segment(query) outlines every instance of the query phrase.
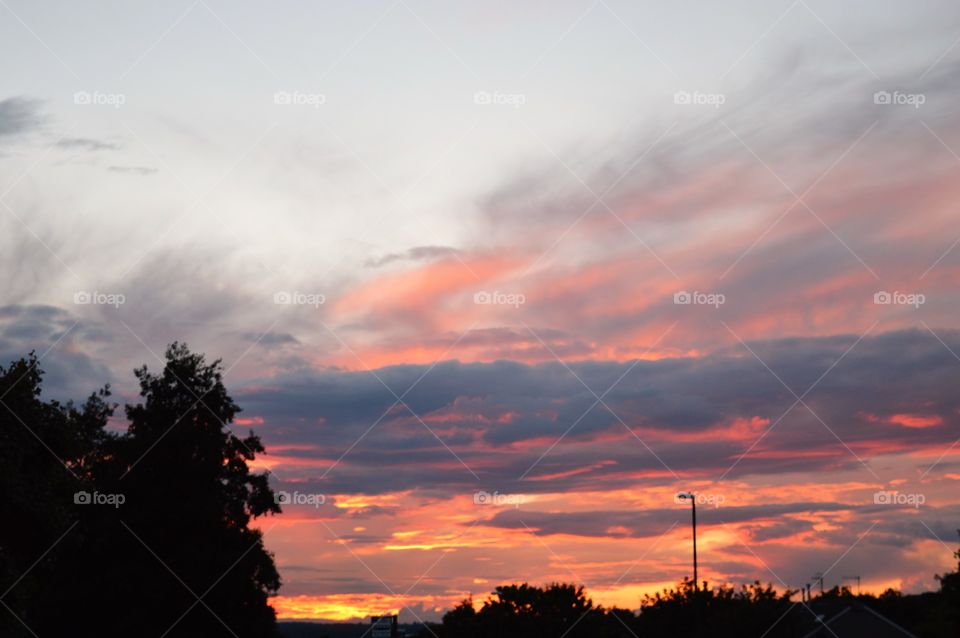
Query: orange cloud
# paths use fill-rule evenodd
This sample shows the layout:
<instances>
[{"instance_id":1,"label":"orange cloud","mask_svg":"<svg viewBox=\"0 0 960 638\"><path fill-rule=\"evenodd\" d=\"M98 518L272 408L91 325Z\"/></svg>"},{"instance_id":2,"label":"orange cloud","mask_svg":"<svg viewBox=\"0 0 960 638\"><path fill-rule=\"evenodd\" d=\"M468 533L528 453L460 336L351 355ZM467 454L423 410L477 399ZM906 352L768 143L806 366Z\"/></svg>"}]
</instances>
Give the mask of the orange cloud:
<instances>
[{"instance_id":1,"label":"orange cloud","mask_svg":"<svg viewBox=\"0 0 960 638\"><path fill-rule=\"evenodd\" d=\"M937 415L907 414L896 414L888 418L889 422L911 428L924 428L942 425L943 421L941 417Z\"/></svg>"}]
</instances>

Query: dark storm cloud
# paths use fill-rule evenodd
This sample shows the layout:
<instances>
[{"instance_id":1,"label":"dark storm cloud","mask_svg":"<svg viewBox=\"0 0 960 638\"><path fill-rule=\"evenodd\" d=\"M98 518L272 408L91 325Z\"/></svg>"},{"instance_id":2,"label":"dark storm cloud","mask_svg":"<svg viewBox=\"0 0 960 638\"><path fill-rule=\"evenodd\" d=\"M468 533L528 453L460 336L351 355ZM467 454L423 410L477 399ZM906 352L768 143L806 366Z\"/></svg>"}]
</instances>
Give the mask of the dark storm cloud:
<instances>
[{"instance_id":1,"label":"dark storm cloud","mask_svg":"<svg viewBox=\"0 0 960 638\"><path fill-rule=\"evenodd\" d=\"M25 356L32 351L41 358L39 366L44 372L43 392L45 397L63 401L71 399L81 400L113 379L109 369L100 361L73 346L77 342L91 342L97 339L97 329L91 328L63 309L42 305L0 305L0 365L6 366L11 362Z\"/></svg>"},{"instance_id":2,"label":"dark storm cloud","mask_svg":"<svg viewBox=\"0 0 960 638\"><path fill-rule=\"evenodd\" d=\"M661 535L673 524L680 524L688 522L689 514L686 508L649 509L638 511L613 510L609 511L553 512L526 511L520 508L503 510L484 524L489 526L513 529L529 529L539 535L563 534L603 538L614 537L655 537ZM705 526L741 523L776 518L791 514L809 514L848 510L850 506L838 503L791 503L751 506L707 508L698 508L698 523Z\"/></svg>"},{"instance_id":3,"label":"dark storm cloud","mask_svg":"<svg viewBox=\"0 0 960 638\"><path fill-rule=\"evenodd\" d=\"M612 488L651 474L718 478L771 426L769 434L739 462L730 476L862 468L853 454L837 442L835 435L867 461L873 454L944 446L956 439L960 399L955 391L960 363L929 331L898 331L865 338L854 346L857 336L774 340L749 344L764 364L739 347L702 357L621 363L571 362L569 371L559 363L529 365L510 362L393 366L369 372L321 371L266 379L234 391L246 414L262 416L267 424L260 429L268 446L299 446L283 452L298 469L319 477L330 465L309 466L315 458L335 459L355 445L323 480L331 489L372 493L402 490L464 490L485 488L524 492ZM943 424L922 428L905 427L889 418L900 413L939 418ZM960 334L942 330L938 335L955 350L960 349ZM809 410L769 371L800 396L837 361L804 400ZM601 405L584 383L605 400ZM543 453L543 457L532 472L526 472ZM407 405L394 405L397 395Z\"/></svg>"},{"instance_id":4,"label":"dark storm cloud","mask_svg":"<svg viewBox=\"0 0 960 638\"><path fill-rule=\"evenodd\" d=\"M789 518L765 525L757 525L749 530L750 539L755 542L762 542L789 537L802 532L808 532L814 529L813 523L809 521L800 519Z\"/></svg>"}]
</instances>

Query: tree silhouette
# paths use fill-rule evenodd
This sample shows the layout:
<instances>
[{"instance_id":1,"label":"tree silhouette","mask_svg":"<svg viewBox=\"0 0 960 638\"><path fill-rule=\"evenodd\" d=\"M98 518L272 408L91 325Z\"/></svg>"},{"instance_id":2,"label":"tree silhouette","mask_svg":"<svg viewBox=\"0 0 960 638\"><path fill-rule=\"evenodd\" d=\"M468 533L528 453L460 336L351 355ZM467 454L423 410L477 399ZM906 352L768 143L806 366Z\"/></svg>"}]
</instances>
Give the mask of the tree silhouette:
<instances>
[{"instance_id":1,"label":"tree silhouette","mask_svg":"<svg viewBox=\"0 0 960 638\"><path fill-rule=\"evenodd\" d=\"M956 571L939 577L942 591L907 596L890 589L878 597L854 594L844 587L836 587L806 604L790 601L791 591L780 593L758 581L738 587L727 585L711 587L705 582L698 588L687 578L677 586L644 597L639 614L628 610L595 606L579 586L555 583L543 588L523 584L497 587L478 610L472 598L467 598L443 616L442 623L428 626L420 634L421 638L479 638L490 636L509 638L555 638L600 637L667 638L708 636L712 638L740 638L744 636L763 636L767 638L798 638L818 628L817 613L831 617L849 607L865 605L923 638L954 638L960 634L956 588L960 583L960 568Z\"/></svg>"},{"instance_id":2,"label":"tree silhouette","mask_svg":"<svg viewBox=\"0 0 960 638\"><path fill-rule=\"evenodd\" d=\"M108 387L94 394L79 408L70 403L45 402L40 399L43 374L34 353L5 367L0 366L0 509L4 516L0 531L0 594L4 609L0 609L0 636L31 636L31 628L45 625L57 612L54 601L62 597L61 568L80 548L80 535L74 533L79 522L73 500L75 492L90 485L92 468L98 461L104 443L109 437L104 428L113 408L104 401L109 395Z\"/></svg>"},{"instance_id":3,"label":"tree silhouette","mask_svg":"<svg viewBox=\"0 0 960 638\"><path fill-rule=\"evenodd\" d=\"M941 586L939 596L931 602L934 607L932 617L923 624L923 630L931 635L935 635L942 632L946 635L952 631L954 635L960 635L960 548L952 554L958 563L955 571L936 576ZM960 530L957 531L960 536Z\"/></svg>"},{"instance_id":4,"label":"tree silhouette","mask_svg":"<svg viewBox=\"0 0 960 638\"><path fill-rule=\"evenodd\" d=\"M211 363L178 342L167 348L164 369L155 375L145 367L136 370L142 401L125 409L129 424L124 434L111 433L105 426L115 407L107 404L108 388L92 396L82 408L39 400L41 374L33 357L14 363L9 370L0 369L0 395L7 410L0 420L4 511L15 514L0 540L0 576L11 593L2 600L12 611L4 616L2 635L66 635L265 636L276 636L275 615L267 600L280 586L279 574L258 530L249 527L253 518L280 511L264 474L251 473L248 463L265 450L257 436L236 437L227 427L239 410L223 386L220 360ZM107 498L107 503L75 503L75 493ZM21 581L16 581L40 555L44 557Z\"/></svg>"},{"instance_id":5,"label":"tree silhouette","mask_svg":"<svg viewBox=\"0 0 960 638\"><path fill-rule=\"evenodd\" d=\"M712 589L705 580L700 588L695 588L692 580L686 579L677 587L666 589L661 593L644 596L638 625L652 635L673 631L692 636L761 635L783 616L791 606L790 597L793 592L787 591L779 595L769 584L765 586L758 581L736 588L724 584ZM779 635L771 632L770 636Z\"/></svg>"},{"instance_id":6,"label":"tree silhouette","mask_svg":"<svg viewBox=\"0 0 960 638\"><path fill-rule=\"evenodd\" d=\"M485 601L479 611L475 611L472 599L466 599L443 617L442 624L429 630L442 638L451 637L479 638L489 636L507 636L519 638L543 638L564 636L569 638L610 637L629 636L631 631L624 618L632 618L633 614L625 610L607 610L594 604L586 595L582 586L560 583L554 583L543 588L523 584L497 587L492 596Z\"/></svg>"}]
</instances>

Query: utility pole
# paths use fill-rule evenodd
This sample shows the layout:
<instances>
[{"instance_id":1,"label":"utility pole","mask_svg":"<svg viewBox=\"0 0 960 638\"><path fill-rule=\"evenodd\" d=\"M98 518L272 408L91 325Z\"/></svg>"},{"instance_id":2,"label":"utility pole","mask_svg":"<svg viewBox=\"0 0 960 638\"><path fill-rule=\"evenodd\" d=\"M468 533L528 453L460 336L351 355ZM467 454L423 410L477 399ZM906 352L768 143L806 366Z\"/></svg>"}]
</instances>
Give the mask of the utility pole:
<instances>
[{"instance_id":1,"label":"utility pole","mask_svg":"<svg viewBox=\"0 0 960 638\"><path fill-rule=\"evenodd\" d=\"M692 507L692 521L693 543L693 580L695 591L699 591L696 540L696 500L695 496L692 492L678 493L677 498L681 501L689 499Z\"/></svg>"},{"instance_id":2,"label":"utility pole","mask_svg":"<svg viewBox=\"0 0 960 638\"><path fill-rule=\"evenodd\" d=\"M860 594L861 578L858 574L857 576L843 576L842 579L845 580L856 580L857 582L857 595L859 596Z\"/></svg>"},{"instance_id":3,"label":"utility pole","mask_svg":"<svg viewBox=\"0 0 960 638\"><path fill-rule=\"evenodd\" d=\"M699 590L697 559L696 530L696 509L695 498L691 498L692 512L692 522L693 544L693 561L694 577L695 591Z\"/></svg>"},{"instance_id":4,"label":"utility pole","mask_svg":"<svg viewBox=\"0 0 960 638\"><path fill-rule=\"evenodd\" d=\"M817 572L812 578L815 582L819 580L820 593L822 597L824 593L824 576L821 572Z\"/></svg>"}]
</instances>

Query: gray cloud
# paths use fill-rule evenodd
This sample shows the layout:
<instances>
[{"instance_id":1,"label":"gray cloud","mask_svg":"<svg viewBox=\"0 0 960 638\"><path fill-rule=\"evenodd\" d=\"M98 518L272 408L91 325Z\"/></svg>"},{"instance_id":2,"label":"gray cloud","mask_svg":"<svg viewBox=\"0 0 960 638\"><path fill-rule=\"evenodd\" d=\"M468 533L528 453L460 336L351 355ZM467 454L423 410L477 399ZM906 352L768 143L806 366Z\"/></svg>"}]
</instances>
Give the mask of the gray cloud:
<instances>
[{"instance_id":1,"label":"gray cloud","mask_svg":"<svg viewBox=\"0 0 960 638\"><path fill-rule=\"evenodd\" d=\"M288 452L291 464L316 477L326 469L309 466L311 457L335 458L358 442L324 480L331 491L389 492L401 489L462 491L483 487L518 492L616 488L644 473L661 473L659 480L670 480L670 474L718 479L770 426L774 428L739 462L730 477L857 468L873 480L833 433L866 460L885 450L915 450L952 443L960 407L954 388L957 360L927 331L897 331L863 339L820 382L804 400L814 412L795 404L795 398L761 362L737 348L698 358L621 363L571 362L572 373L559 364L475 363L442 362L431 370L419 365L391 366L374 372L398 396L423 377L404 397L405 406L393 406L396 397L370 373L325 370L265 379L234 391L246 412L266 419L262 432L268 445L307 444L307 448ZM800 396L857 340L853 335L821 338L783 339L750 344L759 357ZM889 420L893 414L937 415L944 424L921 429L905 427ZM600 396L622 376L620 383L603 398L613 413L600 405L574 374ZM960 345L960 334L946 330L938 334L956 350ZM480 483L452 456L445 443L482 478ZM521 481L520 476L547 450L535 470ZM550 447L565 432L562 443Z\"/></svg>"},{"instance_id":2,"label":"gray cloud","mask_svg":"<svg viewBox=\"0 0 960 638\"><path fill-rule=\"evenodd\" d=\"M616 537L657 537L665 533L672 524L685 524L689 518L688 508L675 507L637 511L615 510L605 511L547 512L508 508L498 513L485 523L489 526L516 529L530 529L539 535L563 534L603 538ZM705 526L726 525L777 518L791 514L810 514L851 510L849 505L837 503L787 503L751 506L709 508L698 508L698 523Z\"/></svg>"},{"instance_id":3,"label":"gray cloud","mask_svg":"<svg viewBox=\"0 0 960 638\"><path fill-rule=\"evenodd\" d=\"M107 167L107 170L118 173L130 173L145 176L154 174L158 172L158 169L149 167L139 166L123 166L113 165Z\"/></svg>"},{"instance_id":4,"label":"gray cloud","mask_svg":"<svg viewBox=\"0 0 960 638\"><path fill-rule=\"evenodd\" d=\"M17 136L37 129L42 123L43 119L40 113L41 101L22 97L12 97L0 100L0 139Z\"/></svg>"},{"instance_id":5,"label":"gray cloud","mask_svg":"<svg viewBox=\"0 0 960 638\"><path fill-rule=\"evenodd\" d=\"M367 260L364 265L368 267L379 267L397 261L422 261L449 257L460 253L460 251L454 248L445 246L418 246L399 253L391 253L380 257Z\"/></svg>"},{"instance_id":6,"label":"gray cloud","mask_svg":"<svg viewBox=\"0 0 960 638\"><path fill-rule=\"evenodd\" d=\"M243 338L254 342L261 346L267 347L287 345L300 344L300 341L290 333L280 332L275 332L271 331L263 334L251 333L249 332L242 335Z\"/></svg>"},{"instance_id":7,"label":"gray cloud","mask_svg":"<svg viewBox=\"0 0 960 638\"><path fill-rule=\"evenodd\" d=\"M116 150L120 148L117 144L96 139L82 138L65 138L58 141L57 146L61 148L70 149L82 150L94 152L104 150Z\"/></svg>"},{"instance_id":8,"label":"gray cloud","mask_svg":"<svg viewBox=\"0 0 960 638\"><path fill-rule=\"evenodd\" d=\"M104 385L112 381L112 374L104 363L77 346L84 343L88 345L97 339L97 329L66 311L56 307L40 305L0 305L0 365L6 366L10 362L25 356L32 351L41 357L40 367L45 373L43 385L44 398L62 400L81 400Z\"/></svg>"}]
</instances>

